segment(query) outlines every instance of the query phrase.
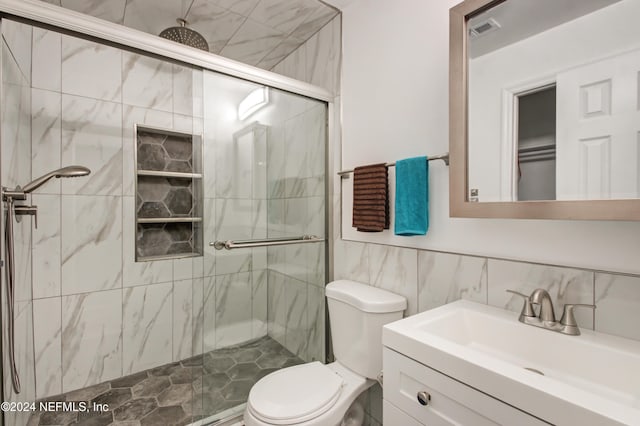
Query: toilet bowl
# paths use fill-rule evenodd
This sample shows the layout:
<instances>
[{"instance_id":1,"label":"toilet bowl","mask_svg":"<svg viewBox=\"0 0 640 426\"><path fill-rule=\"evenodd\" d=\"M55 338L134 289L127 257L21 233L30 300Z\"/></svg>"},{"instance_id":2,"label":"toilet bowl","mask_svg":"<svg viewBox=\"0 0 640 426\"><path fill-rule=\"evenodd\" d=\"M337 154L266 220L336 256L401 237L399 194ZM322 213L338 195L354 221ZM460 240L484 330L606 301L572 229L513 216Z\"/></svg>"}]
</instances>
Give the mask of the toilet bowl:
<instances>
[{"instance_id":1,"label":"toilet bowl","mask_svg":"<svg viewBox=\"0 0 640 426\"><path fill-rule=\"evenodd\" d=\"M326 288L333 345L336 361L327 365L316 362L281 369L264 377L253 386L250 392L244 417L245 426L299 425L304 426L341 426L346 414L358 396L373 384L382 367L382 348L381 337L383 325L402 318L402 313L406 306L405 298L377 288L347 280L331 282ZM348 426L356 426L361 423L361 416L349 416Z\"/></svg>"},{"instance_id":2,"label":"toilet bowl","mask_svg":"<svg viewBox=\"0 0 640 426\"><path fill-rule=\"evenodd\" d=\"M281 369L267 376L254 385L251 391L244 418L246 426L294 425L309 426L339 426L347 410L358 396L375 382L364 378L352 372L338 362L326 365L317 362Z\"/></svg>"}]
</instances>

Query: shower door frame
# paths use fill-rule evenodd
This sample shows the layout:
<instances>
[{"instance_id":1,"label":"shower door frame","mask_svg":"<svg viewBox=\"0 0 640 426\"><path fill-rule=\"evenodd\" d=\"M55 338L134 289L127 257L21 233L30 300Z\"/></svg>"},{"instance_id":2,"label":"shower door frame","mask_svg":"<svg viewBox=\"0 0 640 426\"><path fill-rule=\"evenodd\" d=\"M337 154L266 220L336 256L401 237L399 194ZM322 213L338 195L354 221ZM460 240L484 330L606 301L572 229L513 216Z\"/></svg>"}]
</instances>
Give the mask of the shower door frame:
<instances>
[{"instance_id":1,"label":"shower door frame","mask_svg":"<svg viewBox=\"0 0 640 426\"><path fill-rule=\"evenodd\" d=\"M324 88L252 66L214 54L202 51L175 43L150 34L37 0L0 0L0 20L6 18L76 36L158 57L172 61L176 61L251 82L271 87L326 103L327 107L326 118L327 122L325 144L325 281L330 282L333 276L333 250L334 230L337 225L332 213L334 193L334 172L339 165L340 160L336 158L340 148L333 143L341 140L340 111L336 104L339 96ZM328 327L325 326L325 357L327 361L331 358L331 352ZM325 324L328 324L328 313L325 308ZM0 378L4 376L0 362ZM3 424L3 414L0 418L0 426ZM0 389L1 396L4 389Z\"/></svg>"}]
</instances>

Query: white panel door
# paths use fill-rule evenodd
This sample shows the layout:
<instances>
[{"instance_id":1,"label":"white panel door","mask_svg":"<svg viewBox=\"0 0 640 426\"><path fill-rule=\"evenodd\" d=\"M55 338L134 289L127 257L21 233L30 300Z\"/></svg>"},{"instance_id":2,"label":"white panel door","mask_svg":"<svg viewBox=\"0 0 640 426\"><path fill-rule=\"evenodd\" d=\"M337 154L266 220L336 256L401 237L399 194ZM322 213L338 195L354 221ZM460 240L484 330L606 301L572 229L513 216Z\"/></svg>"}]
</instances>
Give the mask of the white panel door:
<instances>
[{"instance_id":1,"label":"white panel door","mask_svg":"<svg viewBox=\"0 0 640 426\"><path fill-rule=\"evenodd\" d=\"M640 111L639 83L640 73L640 50L575 68L559 74L557 80L557 121L556 125L557 161L556 172L557 200L585 199L619 199L640 197L640 178L638 173L640 158Z\"/></svg>"}]
</instances>

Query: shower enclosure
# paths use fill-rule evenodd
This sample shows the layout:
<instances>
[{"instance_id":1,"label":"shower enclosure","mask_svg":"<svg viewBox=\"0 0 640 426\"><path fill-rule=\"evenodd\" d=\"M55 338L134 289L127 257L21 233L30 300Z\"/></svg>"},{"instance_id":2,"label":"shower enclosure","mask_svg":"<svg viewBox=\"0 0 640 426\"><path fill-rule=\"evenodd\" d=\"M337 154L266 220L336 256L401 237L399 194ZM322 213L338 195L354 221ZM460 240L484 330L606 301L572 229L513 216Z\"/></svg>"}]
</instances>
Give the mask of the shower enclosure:
<instances>
[{"instance_id":1,"label":"shower enclosure","mask_svg":"<svg viewBox=\"0 0 640 426\"><path fill-rule=\"evenodd\" d=\"M14 308L9 310L6 267L2 276L2 308L3 401L90 401L110 410L4 412L5 425L69 424L87 420L106 425L113 421L138 421L142 424L209 424L241 413L251 385L266 374L288 365L325 359L326 198L327 92L224 60L145 35L132 34L137 41L127 45L128 30L92 24L91 39L82 35L80 25L67 25L79 32L59 32L53 25L60 20L42 18L46 25L33 21L2 19L1 166L1 186L12 189L48 172L71 165L85 165L92 173L77 179L54 179L30 192L16 206L37 206L38 227L30 215L8 215L2 226L12 219L15 267ZM14 353L21 389L17 394L10 372L10 352ZM7 328L12 313L15 343L10 345ZM7 259L7 245L2 245L2 259Z\"/></svg>"}]
</instances>

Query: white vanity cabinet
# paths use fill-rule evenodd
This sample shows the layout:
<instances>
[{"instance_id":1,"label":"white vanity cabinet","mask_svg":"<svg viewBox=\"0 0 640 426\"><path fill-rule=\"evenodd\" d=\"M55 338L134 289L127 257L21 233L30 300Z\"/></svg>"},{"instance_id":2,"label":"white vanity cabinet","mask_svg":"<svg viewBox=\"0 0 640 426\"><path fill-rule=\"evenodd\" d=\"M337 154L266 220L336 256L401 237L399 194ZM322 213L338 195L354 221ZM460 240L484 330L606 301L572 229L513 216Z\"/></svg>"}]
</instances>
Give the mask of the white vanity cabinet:
<instances>
[{"instance_id":1,"label":"white vanity cabinet","mask_svg":"<svg viewBox=\"0 0 640 426\"><path fill-rule=\"evenodd\" d=\"M549 424L441 373L399 353L386 347L383 351L383 364L384 378L383 395L384 399L383 412L383 422L384 426L415 425L439 426L450 425L474 426L495 425L513 425L524 426ZM426 405L420 403L417 396L422 392L423 401Z\"/></svg>"}]
</instances>

